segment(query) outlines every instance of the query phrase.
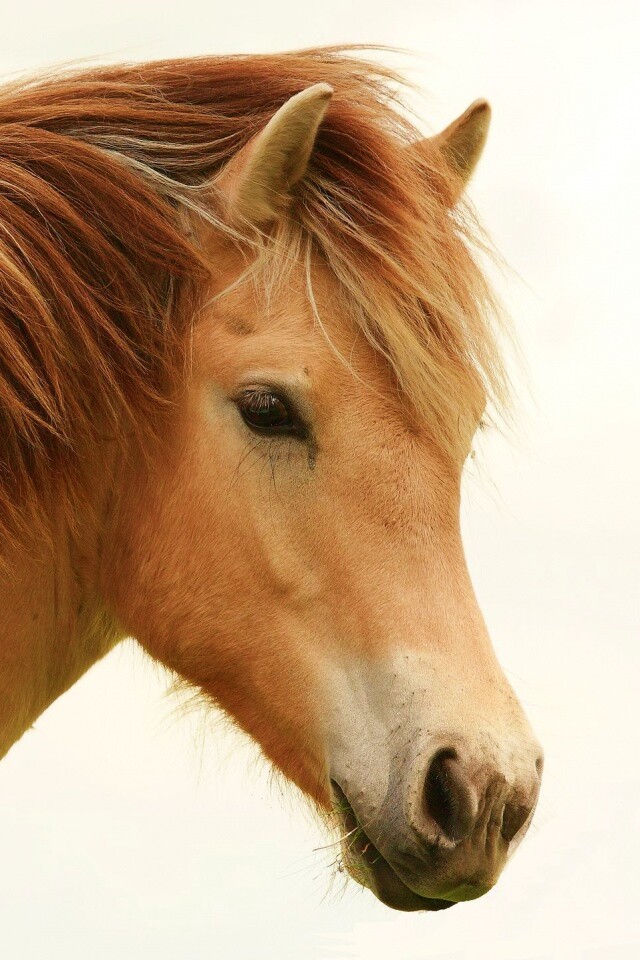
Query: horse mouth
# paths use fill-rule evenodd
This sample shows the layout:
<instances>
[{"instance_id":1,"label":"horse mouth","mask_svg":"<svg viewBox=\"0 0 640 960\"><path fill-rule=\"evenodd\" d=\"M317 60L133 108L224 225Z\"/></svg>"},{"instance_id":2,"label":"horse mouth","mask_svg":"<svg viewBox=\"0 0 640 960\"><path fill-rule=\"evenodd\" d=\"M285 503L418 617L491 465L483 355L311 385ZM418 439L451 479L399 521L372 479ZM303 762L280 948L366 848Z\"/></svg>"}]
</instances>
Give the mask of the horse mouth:
<instances>
[{"instance_id":1,"label":"horse mouth","mask_svg":"<svg viewBox=\"0 0 640 960\"><path fill-rule=\"evenodd\" d=\"M455 905L455 901L424 897L416 893L408 887L366 834L345 794L335 781L331 780L334 797L334 809L340 820L344 833L342 844L345 867L356 882L372 890L379 900L391 908L403 911L439 911Z\"/></svg>"}]
</instances>

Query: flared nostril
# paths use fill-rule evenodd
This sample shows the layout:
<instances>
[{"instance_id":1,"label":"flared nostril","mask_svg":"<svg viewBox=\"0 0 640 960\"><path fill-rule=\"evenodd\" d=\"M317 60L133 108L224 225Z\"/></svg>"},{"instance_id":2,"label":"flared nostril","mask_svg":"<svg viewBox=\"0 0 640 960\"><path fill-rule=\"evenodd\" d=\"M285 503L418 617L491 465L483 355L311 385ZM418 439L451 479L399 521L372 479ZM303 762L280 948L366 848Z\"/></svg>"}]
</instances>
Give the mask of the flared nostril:
<instances>
[{"instance_id":1,"label":"flared nostril","mask_svg":"<svg viewBox=\"0 0 640 960\"><path fill-rule=\"evenodd\" d=\"M502 815L501 833L502 837L507 843L511 843L514 839L523 829L531 817L536 805L540 788L543 757L539 757L535 762L536 772L535 778L531 780L527 791L521 782L518 789L513 791L506 801Z\"/></svg>"},{"instance_id":2,"label":"flared nostril","mask_svg":"<svg viewBox=\"0 0 640 960\"><path fill-rule=\"evenodd\" d=\"M424 800L427 814L449 840L459 842L472 832L478 816L478 798L473 786L465 776L464 771L453 750L441 750L432 760L426 778Z\"/></svg>"},{"instance_id":3,"label":"flared nostril","mask_svg":"<svg viewBox=\"0 0 640 960\"><path fill-rule=\"evenodd\" d=\"M529 818L532 810L532 804L527 804L507 803L504 808L502 820L501 835L506 842L510 843L523 827Z\"/></svg>"}]
</instances>

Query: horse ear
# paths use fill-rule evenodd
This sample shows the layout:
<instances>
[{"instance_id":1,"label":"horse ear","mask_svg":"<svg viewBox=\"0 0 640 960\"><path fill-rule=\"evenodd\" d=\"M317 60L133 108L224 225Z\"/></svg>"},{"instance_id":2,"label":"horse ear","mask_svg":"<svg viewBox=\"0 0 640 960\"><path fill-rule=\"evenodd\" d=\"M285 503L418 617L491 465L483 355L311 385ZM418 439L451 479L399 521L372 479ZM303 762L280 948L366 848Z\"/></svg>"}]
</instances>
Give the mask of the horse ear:
<instances>
[{"instance_id":1,"label":"horse ear","mask_svg":"<svg viewBox=\"0 0 640 960\"><path fill-rule=\"evenodd\" d=\"M318 83L291 97L273 116L261 132L256 135L229 161L215 181L215 185L221 196L229 218L236 226L247 225L261 228L281 217L291 200L291 191L304 177L320 125L328 106L333 90L327 83Z\"/></svg>"},{"instance_id":2,"label":"horse ear","mask_svg":"<svg viewBox=\"0 0 640 960\"><path fill-rule=\"evenodd\" d=\"M491 116L490 104L485 100L477 100L469 106L465 112L440 133L430 138L430 143L442 153L449 167L458 177L457 190L452 197L453 203L458 200L473 173L482 153L487 138Z\"/></svg>"}]
</instances>

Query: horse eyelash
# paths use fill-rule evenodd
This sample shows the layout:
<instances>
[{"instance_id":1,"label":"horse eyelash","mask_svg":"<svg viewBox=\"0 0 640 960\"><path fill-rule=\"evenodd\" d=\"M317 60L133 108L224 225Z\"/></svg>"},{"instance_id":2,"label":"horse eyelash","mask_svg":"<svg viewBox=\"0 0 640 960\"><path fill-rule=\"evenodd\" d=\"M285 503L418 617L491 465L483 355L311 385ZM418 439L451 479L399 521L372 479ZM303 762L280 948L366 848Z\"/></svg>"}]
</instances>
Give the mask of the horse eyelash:
<instances>
[{"instance_id":1,"label":"horse eyelash","mask_svg":"<svg viewBox=\"0 0 640 960\"><path fill-rule=\"evenodd\" d=\"M232 479L232 485L236 483L244 473L261 464L261 471L265 463L269 463L271 470L271 481L275 486L275 470L278 462L282 456L282 447L286 442L288 454L287 463L291 457L291 449L296 439L285 435L281 437L255 436L249 439L242 453ZM246 462L256 450L258 455Z\"/></svg>"}]
</instances>

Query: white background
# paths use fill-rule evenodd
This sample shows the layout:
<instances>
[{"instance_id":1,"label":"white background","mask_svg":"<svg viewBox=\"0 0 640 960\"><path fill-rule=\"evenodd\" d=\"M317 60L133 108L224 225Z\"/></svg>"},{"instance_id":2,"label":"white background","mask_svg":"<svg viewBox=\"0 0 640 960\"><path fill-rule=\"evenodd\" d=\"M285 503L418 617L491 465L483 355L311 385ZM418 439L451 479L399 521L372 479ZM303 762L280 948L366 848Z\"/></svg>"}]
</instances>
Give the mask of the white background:
<instances>
[{"instance_id":1,"label":"white background","mask_svg":"<svg viewBox=\"0 0 640 960\"><path fill-rule=\"evenodd\" d=\"M486 154L472 186L472 197L512 270L500 283L515 320L529 374L519 376L519 429L509 443L492 437L467 479L464 521L470 565L498 652L546 748L546 775L535 825L496 889L479 901L433 915L393 913L360 888L330 883L331 851L313 851L326 840L288 791L270 785L269 771L219 723L180 717L163 677L132 646L118 649L48 711L0 765L0 954L11 960L200 960L206 958L421 960L629 960L640 956L639 886L640 822L637 721L639 681L638 477L640 472L638 269L638 85L639 5L621 0L482 0L325 1L314 6L274 0L150 2L115 0L91 10L87 2L4 2L0 56L2 73L78 57L145 58L213 52L266 51L337 41L376 41L412 48L423 56L411 62L412 77L430 93L424 119L436 129L480 95L491 99L495 118Z\"/></svg>"}]
</instances>

